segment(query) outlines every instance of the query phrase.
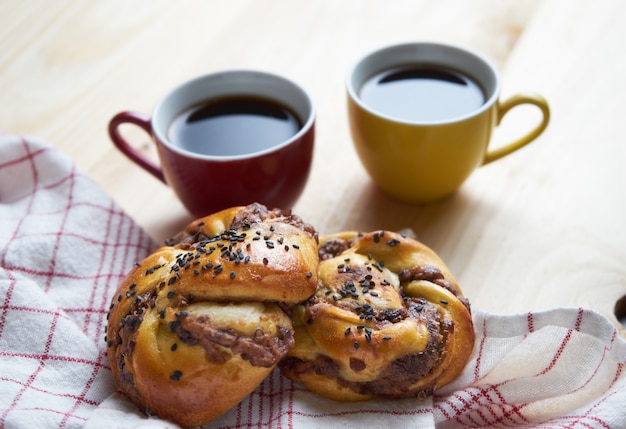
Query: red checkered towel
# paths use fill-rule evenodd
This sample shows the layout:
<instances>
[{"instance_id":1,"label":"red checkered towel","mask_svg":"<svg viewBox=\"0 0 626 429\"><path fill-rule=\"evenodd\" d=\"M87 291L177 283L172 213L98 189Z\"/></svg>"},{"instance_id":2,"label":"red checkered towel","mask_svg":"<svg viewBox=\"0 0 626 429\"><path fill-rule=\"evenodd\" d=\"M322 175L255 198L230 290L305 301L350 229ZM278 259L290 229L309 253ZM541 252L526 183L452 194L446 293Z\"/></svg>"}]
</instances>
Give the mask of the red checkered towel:
<instances>
[{"instance_id":1,"label":"red checkered towel","mask_svg":"<svg viewBox=\"0 0 626 429\"><path fill-rule=\"evenodd\" d=\"M134 263L149 254L157 245L98 186L67 157L38 140L11 135L0 135L0 426L8 428L164 428L176 425L144 416L118 392L105 354L104 329L110 299L118 283ZM340 403L320 398L275 372L245 400L207 428L311 428L315 427L412 428L538 427L545 428L626 428L626 343L606 318L586 309L563 309L509 316L486 314L474 309L477 337L473 356L459 379L426 400L374 401L355 403Z\"/></svg>"}]
</instances>

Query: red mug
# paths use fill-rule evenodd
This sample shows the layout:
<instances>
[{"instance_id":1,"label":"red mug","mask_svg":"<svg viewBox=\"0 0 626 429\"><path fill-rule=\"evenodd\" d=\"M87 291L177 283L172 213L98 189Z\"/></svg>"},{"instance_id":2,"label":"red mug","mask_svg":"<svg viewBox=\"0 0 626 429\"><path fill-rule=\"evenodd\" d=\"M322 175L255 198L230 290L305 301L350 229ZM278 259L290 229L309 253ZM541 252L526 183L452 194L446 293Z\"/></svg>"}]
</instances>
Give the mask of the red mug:
<instances>
[{"instance_id":1,"label":"red mug","mask_svg":"<svg viewBox=\"0 0 626 429\"><path fill-rule=\"evenodd\" d=\"M196 217L202 217L225 208L259 202L271 208L291 209L304 190L309 174L313 157L315 113L311 97L297 84L283 77L265 72L238 70L204 75L183 84L173 90L158 102L151 116L131 111L120 112L111 119L108 128L110 138L119 150L135 163L172 188L187 210ZM300 127L289 137L263 148L252 148L249 152L225 153L208 153L192 150L169 137L170 126L181 113L199 104L230 97L252 97L276 103L285 107L297 117ZM153 162L130 144L120 133L119 129L122 124L133 124L145 130L156 144L160 165ZM216 145L220 142L209 142Z\"/></svg>"}]
</instances>

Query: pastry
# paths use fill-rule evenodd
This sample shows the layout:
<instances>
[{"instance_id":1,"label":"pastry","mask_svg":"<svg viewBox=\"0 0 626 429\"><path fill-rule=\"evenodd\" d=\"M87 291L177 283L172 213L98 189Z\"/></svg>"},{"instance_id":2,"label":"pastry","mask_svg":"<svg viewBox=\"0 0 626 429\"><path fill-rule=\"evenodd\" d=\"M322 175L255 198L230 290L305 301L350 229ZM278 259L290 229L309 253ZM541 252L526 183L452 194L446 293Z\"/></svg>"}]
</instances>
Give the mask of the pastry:
<instances>
[{"instance_id":1,"label":"pastry","mask_svg":"<svg viewBox=\"0 0 626 429\"><path fill-rule=\"evenodd\" d=\"M282 372L291 379L302 382L311 391L335 400L354 401L375 398L423 398L454 379L467 363L473 348L474 333L469 304L452 274L436 253L417 240L387 231L365 233L347 232L321 237L319 247L319 284L315 295L294 309L295 345L279 365Z\"/></svg>"},{"instance_id":2,"label":"pastry","mask_svg":"<svg viewBox=\"0 0 626 429\"><path fill-rule=\"evenodd\" d=\"M294 344L292 321L284 309L310 297L316 290L318 265L317 232L295 215L254 204L246 207L235 207L195 221L136 266L121 283L111 303L106 336L107 351L113 374L122 391L146 413L168 419L183 426L201 425L215 419L241 401L261 383Z\"/></svg>"}]
</instances>

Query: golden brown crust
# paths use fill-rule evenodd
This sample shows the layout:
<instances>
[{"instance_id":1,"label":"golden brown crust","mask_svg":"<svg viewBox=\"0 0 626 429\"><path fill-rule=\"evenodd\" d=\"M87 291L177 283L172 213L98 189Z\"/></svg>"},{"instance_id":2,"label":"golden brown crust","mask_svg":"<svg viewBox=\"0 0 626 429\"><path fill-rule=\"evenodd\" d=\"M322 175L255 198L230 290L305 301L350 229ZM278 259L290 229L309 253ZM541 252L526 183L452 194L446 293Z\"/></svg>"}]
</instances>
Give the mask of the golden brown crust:
<instances>
[{"instance_id":1,"label":"golden brown crust","mask_svg":"<svg viewBox=\"0 0 626 429\"><path fill-rule=\"evenodd\" d=\"M305 384L309 389L332 399L350 401L381 397L423 397L454 379L466 364L473 349L474 333L469 305L455 279L441 259L430 249L418 241L393 232L380 231L367 234L347 232L320 237L319 287L315 295L294 310L295 345L279 365L284 374Z\"/></svg>"},{"instance_id":2,"label":"golden brown crust","mask_svg":"<svg viewBox=\"0 0 626 429\"><path fill-rule=\"evenodd\" d=\"M193 222L182 232L136 266L119 286L111 305L107 330L108 357L117 382L133 401L146 411L185 426L201 425L217 417L238 403L263 381L294 344L292 323L281 307L303 301L316 291L318 261L316 232L290 213L255 205L232 208Z\"/></svg>"}]
</instances>

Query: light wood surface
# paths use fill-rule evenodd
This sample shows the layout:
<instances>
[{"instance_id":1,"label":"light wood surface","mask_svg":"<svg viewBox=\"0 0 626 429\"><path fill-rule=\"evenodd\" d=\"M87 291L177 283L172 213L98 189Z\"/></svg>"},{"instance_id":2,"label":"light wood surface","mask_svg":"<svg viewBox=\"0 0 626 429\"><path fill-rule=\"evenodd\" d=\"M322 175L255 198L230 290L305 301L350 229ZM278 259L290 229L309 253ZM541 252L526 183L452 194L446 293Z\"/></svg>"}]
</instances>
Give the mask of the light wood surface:
<instances>
[{"instance_id":1,"label":"light wood surface","mask_svg":"<svg viewBox=\"0 0 626 429\"><path fill-rule=\"evenodd\" d=\"M618 299L626 294L626 143L623 132L626 115L626 53L626 2L619 0L515 0L375 1L353 0L192 1L146 0L141 1L3 0L0 4L0 130L39 137L70 155L153 237L160 241L178 231L191 219L168 188L131 163L111 145L105 129L110 118L121 109L149 113L160 97L174 85L203 73L234 68L269 70L297 80L311 92L317 106L317 135L314 167L307 188L294 210L323 234L348 229L411 229L449 264L475 308L498 313L524 312L564 306L582 306L600 311L620 326L613 310ZM385 44L415 40L435 40L466 46L491 58L503 75L503 97L528 90L544 94L552 107L552 120L546 132L536 142L505 159L479 169L452 198L428 206L410 206L396 203L377 191L362 168L352 146L346 116L344 81L347 68L361 55ZM495 145L526 130L537 118L531 108L511 112L494 138ZM138 130L126 131L149 156L156 156L148 137Z\"/></svg>"}]
</instances>

